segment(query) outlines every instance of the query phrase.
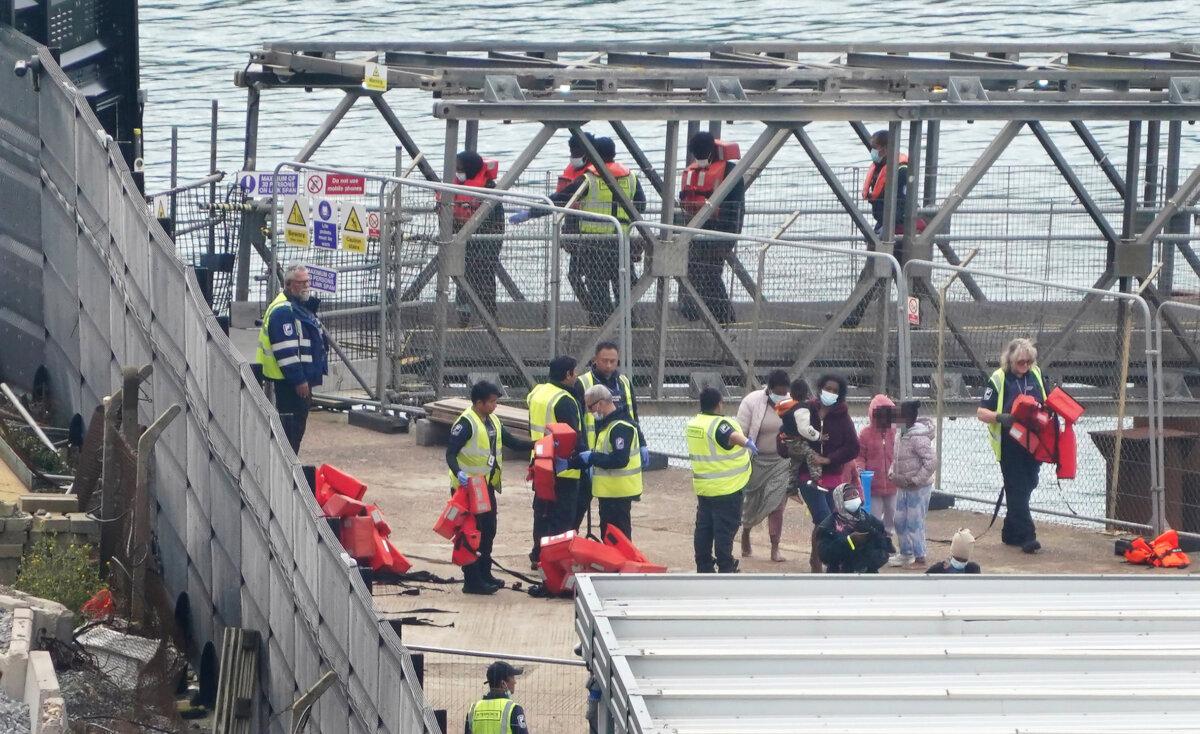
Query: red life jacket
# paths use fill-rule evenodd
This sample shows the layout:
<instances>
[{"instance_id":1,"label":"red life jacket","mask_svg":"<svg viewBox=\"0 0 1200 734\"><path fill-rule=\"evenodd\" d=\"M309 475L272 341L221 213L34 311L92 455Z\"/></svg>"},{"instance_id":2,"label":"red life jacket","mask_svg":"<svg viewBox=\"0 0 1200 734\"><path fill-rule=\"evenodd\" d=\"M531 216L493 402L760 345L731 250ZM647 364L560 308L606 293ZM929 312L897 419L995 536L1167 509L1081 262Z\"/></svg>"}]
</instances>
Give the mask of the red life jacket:
<instances>
[{"instance_id":1,"label":"red life jacket","mask_svg":"<svg viewBox=\"0 0 1200 734\"><path fill-rule=\"evenodd\" d=\"M455 222L459 224L465 224L483 203L482 199L466 194L457 193L454 197L454 206L453 213ZM480 171L474 176L461 183L461 186L480 188L486 188L488 182L495 181L498 174L498 161L494 159L484 159Z\"/></svg>"},{"instance_id":2,"label":"red life jacket","mask_svg":"<svg viewBox=\"0 0 1200 734\"><path fill-rule=\"evenodd\" d=\"M1189 565L1190 560L1186 553L1179 548L1178 533L1174 530L1168 530L1150 542L1141 537L1136 538L1130 543L1130 547L1124 554L1125 559L1132 564L1171 568L1183 568Z\"/></svg>"},{"instance_id":3,"label":"red life jacket","mask_svg":"<svg viewBox=\"0 0 1200 734\"><path fill-rule=\"evenodd\" d=\"M887 178L886 171L886 160L879 163L872 163L868 170L863 184L862 195L865 200L870 202L877 201L883 196ZM903 153L899 153L899 165L908 165L908 156Z\"/></svg>"},{"instance_id":4,"label":"red life jacket","mask_svg":"<svg viewBox=\"0 0 1200 734\"><path fill-rule=\"evenodd\" d=\"M1019 395L1009 409L1015 421L1009 435L1033 455L1039 462L1056 464L1058 479L1074 479L1077 471L1077 441L1073 426L1074 422L1083 414L1083 408L1060 388L1056 387L1047 398L1045 406L1039 404L1035 398L1027 395ZM1058 422L1063 418L1063 426Z\"/></svg>"},{"instance_id":5,"label":"red life jacket","mask_svg":"<svg viewBox=\"0 0 1200 734\"><path fill-rule=\"evenodd\" d=\"M569 163L558 178L556 189L556 193L560 192L577 179L585 174L588 170L592 168L590 165L586 165L582 168L576 168Z\"/></svg>"},{"instance_id":6,"label":"red life jacket","mask_svg":"<svg viewBox=\"0 0 1200 734\"><path fill-rule=\"evenodd\" d=\"M680 198L682 209L690 216L694 216L704 205L712 194L725 178L728 172L728 161L740 159L740 147L735 143L715 140L715 160L711 161L707 167L702 168L695 162L689 164L682 175ZM714 218L720 215L719 209L712 214Z\"/></svg>"}]
</instances>

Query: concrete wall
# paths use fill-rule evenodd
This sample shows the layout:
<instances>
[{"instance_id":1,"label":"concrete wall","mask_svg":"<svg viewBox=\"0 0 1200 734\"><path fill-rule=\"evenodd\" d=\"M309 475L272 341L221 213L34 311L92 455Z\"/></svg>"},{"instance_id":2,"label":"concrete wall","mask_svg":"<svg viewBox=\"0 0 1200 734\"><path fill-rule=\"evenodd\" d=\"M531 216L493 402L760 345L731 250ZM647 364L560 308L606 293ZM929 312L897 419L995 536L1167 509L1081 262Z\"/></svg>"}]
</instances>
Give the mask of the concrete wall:
<instances>
[{"instance_id":1,"label":"concrete wall","mask_svg":"<svg viewBox=\"0 0 1200 734\"><path fill-rule=\"evenodd\" d=\"M18 387L29 389L39 366L45 365L61 413L87 415L119 382L120 366L152 363L154 370L140 419L147 424L174 402L185 409L164 434L156 451L153 489L158 508L156 536L169 592L188 595L199 646L219 640L225 625L259 629L264 639L258 731L283 732L289 717L274 717L328 668L337 672L339 682L319 700L310 729L327 734L370 732L437 732L432 712L424 701L409 656L390 627L377 621L370 596L324 521L274 413L246 366L239 363L166 235L150 217L117 148L45 50L0 27L0 337L0 374ZM45 69L18 79L12 72L14 61L37 54Z\"/></svg>"}]
</instances>

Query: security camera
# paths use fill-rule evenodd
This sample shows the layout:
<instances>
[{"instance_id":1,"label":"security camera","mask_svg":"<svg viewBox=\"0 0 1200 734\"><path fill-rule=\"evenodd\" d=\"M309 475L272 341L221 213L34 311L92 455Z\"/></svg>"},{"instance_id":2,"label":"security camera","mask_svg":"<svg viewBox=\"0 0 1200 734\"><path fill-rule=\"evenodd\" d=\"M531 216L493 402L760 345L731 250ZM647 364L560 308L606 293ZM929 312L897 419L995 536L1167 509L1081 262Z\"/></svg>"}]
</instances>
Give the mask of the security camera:
<instances>
[{"instance_id":1,"label":"security camera","mask_svg":"<svg viewBox=\"0 0 1200 734\"><path fill-rule=\"evenodd\" d=\"M17 77L21 78L25 77L29 70L30 66L28 61L24 60L19 60L15 62L13 72Z\"/></svg>"}]
</instances>

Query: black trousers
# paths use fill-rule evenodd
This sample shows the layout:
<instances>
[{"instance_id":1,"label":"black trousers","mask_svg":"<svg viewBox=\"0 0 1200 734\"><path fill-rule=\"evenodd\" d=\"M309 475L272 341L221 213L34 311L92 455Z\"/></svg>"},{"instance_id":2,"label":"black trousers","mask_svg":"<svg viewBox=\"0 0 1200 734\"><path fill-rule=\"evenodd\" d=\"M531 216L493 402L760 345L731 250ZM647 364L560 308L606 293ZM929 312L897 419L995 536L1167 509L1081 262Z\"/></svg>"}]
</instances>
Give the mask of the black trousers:
<instances>
[{"instance_id":1,"label":"black trousers","mask_svg":"<svg viewBox=\"0 0 1200 734\"><path fill-rule=\"evenodd\" d=\"M480 540L478 552L478 558L475 563L463 567L464 585L469 586L481 585L486 581L494 579L492 571L493 562L492 557L493 546L498 526L496 494L494 488L489 485L489 494L493 510L489 512L475 515L476 526L480 533Z\"/></svg>"},{"instance_id":2,"label":"black trousers","mask_svg":"<svg viewBox=\"0 0 1200 734\"><path fill-rule=\"evenodd\" d=\"M497 284L496 273L499 266L500 243L482 243L472 240L467 243L467 252L465 260L465 280L475 291L490 314L495 317L497 310ZM472 311L471 302L464 292L459 291L456 295L456 301L459 311L459 326L467 326Z\"/></svg>"},{"instance_id":3,"label":"black trousers","mask_svg":"<svg viewBox=\"0 0 1200 734\"><path fill-rule=\"evenodd\" d=\"M1036 530L1029 507L1032 492L1038 486L1040 465L1022 447L1003 445L1000 464L1004 484L1006 501L1006 514L1001 533L1002 543L1019 546L1036 539Z\"/></svg>"},{"instance_id":4,"label":"black trousers","mask_svg":"<svg viewBox=\"0 0 1200 734\"><path fill-rule=\"evenodd\" d=\"M572 528L575 517L579 479L556 477L555 484L556 499L552 501L542 500L535 496L533 500L533 545L530 555L530 560L536 562L540 554L540 538L560 534Z\"/></svg>"},{"instance_id":5,"label":"black trousers","mask_svg":"<svg viewBox=\"0 0 1200 734\"><path fill-rule=\"evenodd\" d=\"M573 523L570 527L578 532L580 531L582 524L590 508L593 497L591 483L591 476L585 471L579 479L576 494L576 499Z\"/></svg>"},{"instance_id":6,"label":"black trousers","mask_svg":"<svg viewBox=\"0 0 1200 734\"><path fill-rule=\"evenodd\" d=\"M298 456L303 437L305 433L310 407L309 399L300 397L293 386L285 380L273 380L275 399L275 404L285 435L294 451Z\"/></svg>"},{"instance_id":7,"label":"black trousers","mask_svg":"<svg viewBox=\"0 0 1200 734\"><path fill-rule=\"evenodd\" d=\"M622 498L607 498L599 497L600 536L602 537L609 524L613 525L622 531L626 537L632 540L631 509L634 498L630 497Z\"/></svg>"},{"instance_id":8,"label":"black trousers","mask_svg":"<svg viewBox=\"0 0 1200 734\"><path fill-rule=\"evenodd\" d=\"M723 281L723 275L726 257L733 249L733 240L694 240L690 243L687 272L689 278L706 305L719 323L726 324L735 321L735 315L729 293ZM680 300L682 314L691 321L700 318L693 300L683 295Z\"/></svg>"},{"instance_id":9,"label":"black trousers","mask_svg":"<svg viewBox=\"0 0 1200 734\"><path fill-rule=\"evenodd\" d=\"M732 551L734 538L741 521L744 492L740 490L731 494L713 497L698 496L694 538L694 548L697 571L701 573L712 573L715 569L723 574L736 570L737 562L733 557Z\"/></svg>"}]
</instances>

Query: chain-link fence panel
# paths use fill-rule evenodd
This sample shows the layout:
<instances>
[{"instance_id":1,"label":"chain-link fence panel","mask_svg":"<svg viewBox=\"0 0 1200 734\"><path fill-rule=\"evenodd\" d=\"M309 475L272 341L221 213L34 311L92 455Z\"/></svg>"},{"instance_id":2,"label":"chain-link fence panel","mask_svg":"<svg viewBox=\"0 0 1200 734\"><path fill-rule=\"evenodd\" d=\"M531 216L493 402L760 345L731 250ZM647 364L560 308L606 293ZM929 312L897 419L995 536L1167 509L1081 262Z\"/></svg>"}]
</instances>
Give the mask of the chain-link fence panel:
<instances>
[{"instance_id":1,"label":"chain-link fence panel","mask_svg":"<svg viewBox=\"0 0 1200 734\"><path fill-rule=\"evenodd\" d=\"M1200 392L1200 303L1167 301L1159 306L1155 319L1155 330L1159 353L1157 377L1159 386L1159 447L1164 493L1163 509L1166 525L1190 536L1189 548L1196 548L1195 538L1200 538L1200 450L1200 411L1196 410L1195 396Z\"/></svg>"},{"instance_id":2,"label":"chain-link fence panel","mask_svg":"<svg viewBox=\"0 0 1200 734\"><path fill-rule=\"evenodd\" d=\"M1151 500L1158 480L1155 457L1153 352L1149 340L1149 311L1141 297L1116 291L1099 291L1000 273L913 261L904 266L913 293L919 296L923 316L921 328L913 332L912 365L915 394L923 399L921 412L935 421L940 462L935 489L984 504L995 503L1003 482L989 430L975 417L1010 339L1027 337L1037 349L1036 361L1047 392L1059 385L1086 410L1073 427L1077 442L1077 471L1074 480L1058 479L1055 464L1043 463L1030 502L1034 511L1070 521L1099 521L1115 527L1150 526L1152 517ZM1003 452L1024 452L1023 447L1004 441ZM1005 412L1011 402L1007 394L999 412ZM977 300L968 285L978 290L984 300Z\"/></svg>"},{"instance_id":3,"label":"chain-link fence panel","mask_svg":"<svg viewBox=\"0 0 1200 734\"><path fill-rule=\"evenodd\" d=\"M409 645L409 650L424 654L423 691L432 708L447 710L447 732L461 732L471 707L489 691L484 677L488 665L495 660L503 660L523 669L513 699L522 706L530 731L574 732L587 730L586 715L588 692L586 688L588 673L582 661L535 658L488 653L447 652L434 648Z\"/></svg>"}]
</instances>

